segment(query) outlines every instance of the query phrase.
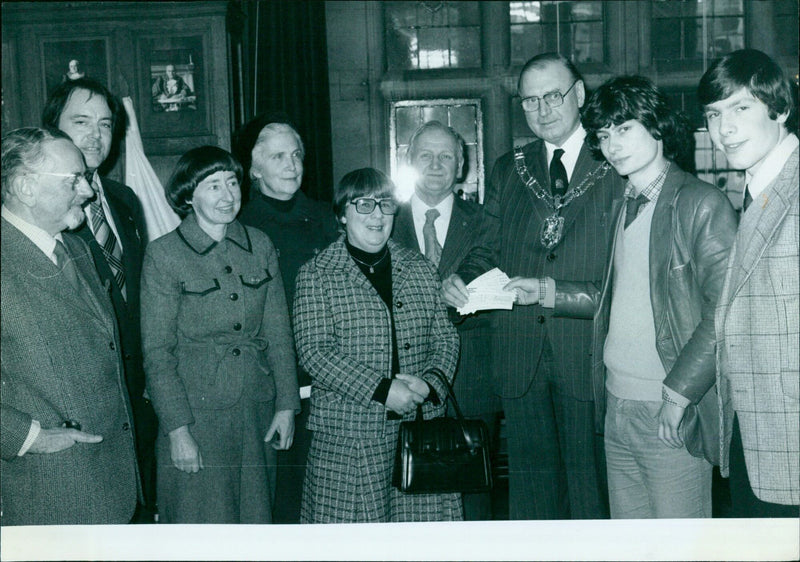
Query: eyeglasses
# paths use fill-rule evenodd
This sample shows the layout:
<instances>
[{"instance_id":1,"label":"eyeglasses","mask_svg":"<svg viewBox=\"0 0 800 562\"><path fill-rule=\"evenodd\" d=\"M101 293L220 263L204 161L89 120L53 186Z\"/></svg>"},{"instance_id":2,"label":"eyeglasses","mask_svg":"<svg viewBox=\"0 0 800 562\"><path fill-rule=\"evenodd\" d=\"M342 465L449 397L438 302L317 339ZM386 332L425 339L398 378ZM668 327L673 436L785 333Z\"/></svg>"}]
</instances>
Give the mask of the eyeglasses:
<instances>
[{"instance_id":1,"label":"eyeglasses","mask_svg":"<svg viewBox=\"0 0 800 562\"><path fill-rule=\"evenodd\" d=\"M68 178L72 178L72 181L70 183L70 187L73 189L77 188L81 181L86 181L90 186L91 184L83 173L67 173L45 172L38 171L36 172L32 172L33 174L46 175L55 177Z\"/></svg>"},{"instance_id":2,"label":"eyeglasses","mask_svg":"<svg viewBox=\"0 0 800 562\"><path fill-rule=\"evenodd\" d=\"M350 203L354 205L357 213L362 214L371 214L378 205L383 215L393 215L397 213L398 209L397 203L391 198L378 199L362 197L351 200Z\"/></svg>"},{"instance_id":3,"label":"eyeglasses","mask_svg":"<svg viewBox=\"0 0 800 562\"><path fill-rule=\"evenodd\" d=\"M548 107L553 108L563 105L564 97L571 91L577 82L577 79L563 94L559 91L550 92L545 94L541 97L537 96L532 96L520 99L520 102L524 111L529 112L533 112L539 110L540 106L540 101L544 100Z\"/></svg>"}]
</instances>

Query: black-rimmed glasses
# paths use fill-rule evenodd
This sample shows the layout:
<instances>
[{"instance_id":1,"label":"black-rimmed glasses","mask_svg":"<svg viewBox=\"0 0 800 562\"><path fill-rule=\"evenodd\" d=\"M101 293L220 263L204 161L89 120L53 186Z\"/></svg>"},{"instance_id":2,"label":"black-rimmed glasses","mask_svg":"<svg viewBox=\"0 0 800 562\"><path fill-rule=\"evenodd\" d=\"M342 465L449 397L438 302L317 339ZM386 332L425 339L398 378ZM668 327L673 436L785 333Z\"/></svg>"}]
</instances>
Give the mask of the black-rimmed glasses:
<instances>
[{"instance_id":1,"label":"black-rimmed glasses","mask_svg":"<svg viewBox=\"0 0 800 562\"><path fill-rule=\"evenodd\" d=\"M350 203L354 205L356 212L360 214L371 214L377 205L380 209L382 214L387 215L395 215L398 209L397 203L391 198L377 199L373 198L362 197L351 200Z\"/></svg>"},{"instance_id":2,"label":"black-rimmed glasses","mask_svg":"<svg viewBox=\"0 0 800 562\"><path fill-rule=\"evenodd\" d=\"M575 80L572 84L563 94L559 91L549 92L540 97L538 96L531 96L521 99L520 102L524 111L529 112L539 111L541 100L544 100L548 107L553 108L561 106L564 102L564 98L574 87L578 80Z\"/></svg>"}]
</instances>

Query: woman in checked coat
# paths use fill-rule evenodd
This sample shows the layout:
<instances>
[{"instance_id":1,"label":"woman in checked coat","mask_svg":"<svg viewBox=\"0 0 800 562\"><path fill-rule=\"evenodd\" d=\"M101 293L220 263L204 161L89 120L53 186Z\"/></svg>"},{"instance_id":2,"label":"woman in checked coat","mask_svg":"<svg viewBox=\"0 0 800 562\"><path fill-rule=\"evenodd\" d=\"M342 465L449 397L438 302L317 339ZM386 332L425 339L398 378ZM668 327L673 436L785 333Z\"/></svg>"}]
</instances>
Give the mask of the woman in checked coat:
<instances>
[{"instance_id":1,"label":"woman in checked coat","mask_svg":"<svg viewBox=\"0 0 800 562\"><path fill-rule=\"evenodd\" d=\"M142 333L147 386L162 429L157 442L159 512L164 523L270 523L275 480L276 450L291 446L299 400L292 334L275 249L266 235L235 220L240 207L241 166L227 151L209 145L188 151L178 163L166 191L172 206L184 219L177 229L148 245L142 273Z\"/></svg>"},{"instance_id":2,"label":"woman in checked coat","mask_svg":"<svg viewBox=\"0 0 800 562\"><path fill-rule=\"evenodd\" d=\"M420 403L426 419L443 415L446 390L433 370L440 370L451 381L458 356L458 335L449 320L439 294L439 281L434 267L421 255L388 241L397 207L393 197L394 186L382 172L367 168L348 173L337 186L333 208L347 233L302 267L297 278L294 306L295 334L300 363L312 377L311 412L308 427L313 433L303 494L301 522L311 523L462 520L460 494L404 494L390 485L400 420L413 418Z\"/></svg>"}]
</instances>

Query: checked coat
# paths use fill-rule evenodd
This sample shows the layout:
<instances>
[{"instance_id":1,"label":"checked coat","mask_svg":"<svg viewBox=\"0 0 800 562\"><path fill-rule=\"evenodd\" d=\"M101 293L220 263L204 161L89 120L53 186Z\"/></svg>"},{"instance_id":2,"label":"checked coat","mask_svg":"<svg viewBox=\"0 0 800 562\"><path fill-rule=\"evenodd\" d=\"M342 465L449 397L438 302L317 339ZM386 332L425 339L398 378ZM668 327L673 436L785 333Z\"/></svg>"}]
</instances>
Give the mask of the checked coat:
<instances>
[{"instance_id":1,"label":"checked coat","mask_svg":"<svg viewBox=\"0 0 800 562\"><path fill-rule=\"evenodd\" d=\"M303 498L303 522L385 521L417 521L461 518L461 506L458 494L424 495L404 495L391 486L391 473L400 421L387 419L387 408L371 398L382 379L391 377L392 349L390 312L370 282L362 273L348 252L343 236L302 267L297 278L294 306L294 328L299 361L312 377L311 414L308 427L314 432ZM442 398L447 395L441 381L426 370L437 367L451 380L458 356L458 336L447 316L440 294L438 278L431 264L418 253L407 249L390 240L388 244L392 263L392 299L400 372L422 376ZM445 405L426 402L423 409L426 419L443 415Z\"/></svg>"},{"instance_id":2,"label":"checked coat","mask_svg":"<svg viewBox=\"0 0 800 562\"><path fill-rule=\"evenodd\" d=\"M519 519L607 518L602 491L602 447L595 436L592 376L592 324L590 320L553 317L553 310L536 305L492 311L495 387L503 399L509 452L510 518ZM496 266L510 277L518 276L578 281L601 281L607 261L608 242L612 231L611 211L613 198L622 196L624 184L617 174L594 159L585 143L581 149L569 182L569 191L590 185L587 190L560 211L564 221L562 241L552 249L545 249L540 240L544 222L554 211L523 182L515 165L514 150L498 158L487 186L480 240L456 271L465 283ZM545 143L539 139L522 147L526 168L541 188L549 193L550 182Z\"/></svg>"},{"instance_id":3,"label":"checked coat","mask_svg":"<svg viewBox=\"0 0 800 562\"><path fill-rule=\"evenodd\" d=\"M742 216L737 235L729 258L725 282L716 312L718 383L721 418L721 472L726 477L729 467L729 455L734 413L738 419L749 480L755 496L764 502L791 505L800 504L800 311L800 261L798 257L799 218L798 207L798 149L795 149L776 179L757 197Z\"/></svg>"},{"instance_id":4,"label":"checked coat","mask_svg":"<svg viewBox=\"0 0 800 562\"><path fill-rule=\"evenodd\" d=\"M2 218L0 302L2 334L0 392L2 431L0 438L2 464L1 471L2 525L127 524L134 514L137 498L138 480L132 422L119 349L119 339L107 287L100 283L87 246L72 234L63 234L63 241L76 267L84 290L78 294L59 268L28 238ZM83 431L104 436L100 443L78 443L58 453L17 455L27 437L32 420L38 420L44 429L59 427L66 420L79 422Z\"/></svg>"}]
</instances>

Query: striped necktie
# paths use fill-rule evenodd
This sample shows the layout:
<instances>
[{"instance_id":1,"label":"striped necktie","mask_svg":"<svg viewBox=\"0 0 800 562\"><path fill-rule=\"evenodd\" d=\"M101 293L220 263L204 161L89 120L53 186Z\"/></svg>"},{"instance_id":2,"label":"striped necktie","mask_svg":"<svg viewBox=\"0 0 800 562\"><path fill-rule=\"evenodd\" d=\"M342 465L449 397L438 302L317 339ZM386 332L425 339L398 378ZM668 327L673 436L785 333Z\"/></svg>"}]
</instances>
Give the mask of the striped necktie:
<instances>
[{"instance_id":1,"label":"striped necktie","mask_svg":"<svg viewBox=\"0 0 800 562\"><path fill-rule=\"evenodd\" d=\"M122 261L122 248L108 222L100 200L100 195L98 190L94 190L99 194L90 204L92 229L94 236L101 248L114 277L116 283L119 288L124 299L127 299L126 290L125 273Z\"/></svg>"},{"instance_id":2,"label":"striped necktie","mask_svg":"<svg viewBox=\"0 0 800 562\"><path fill-rule=\"evenodd\" d=\"M426 220L423 229L423 234L425 245L425 255L437 268L440 261L442 252L442 247L438 241L434 221L441 215L437 209L433 208L426 211Z\"/></svg>"}]
</instances>

